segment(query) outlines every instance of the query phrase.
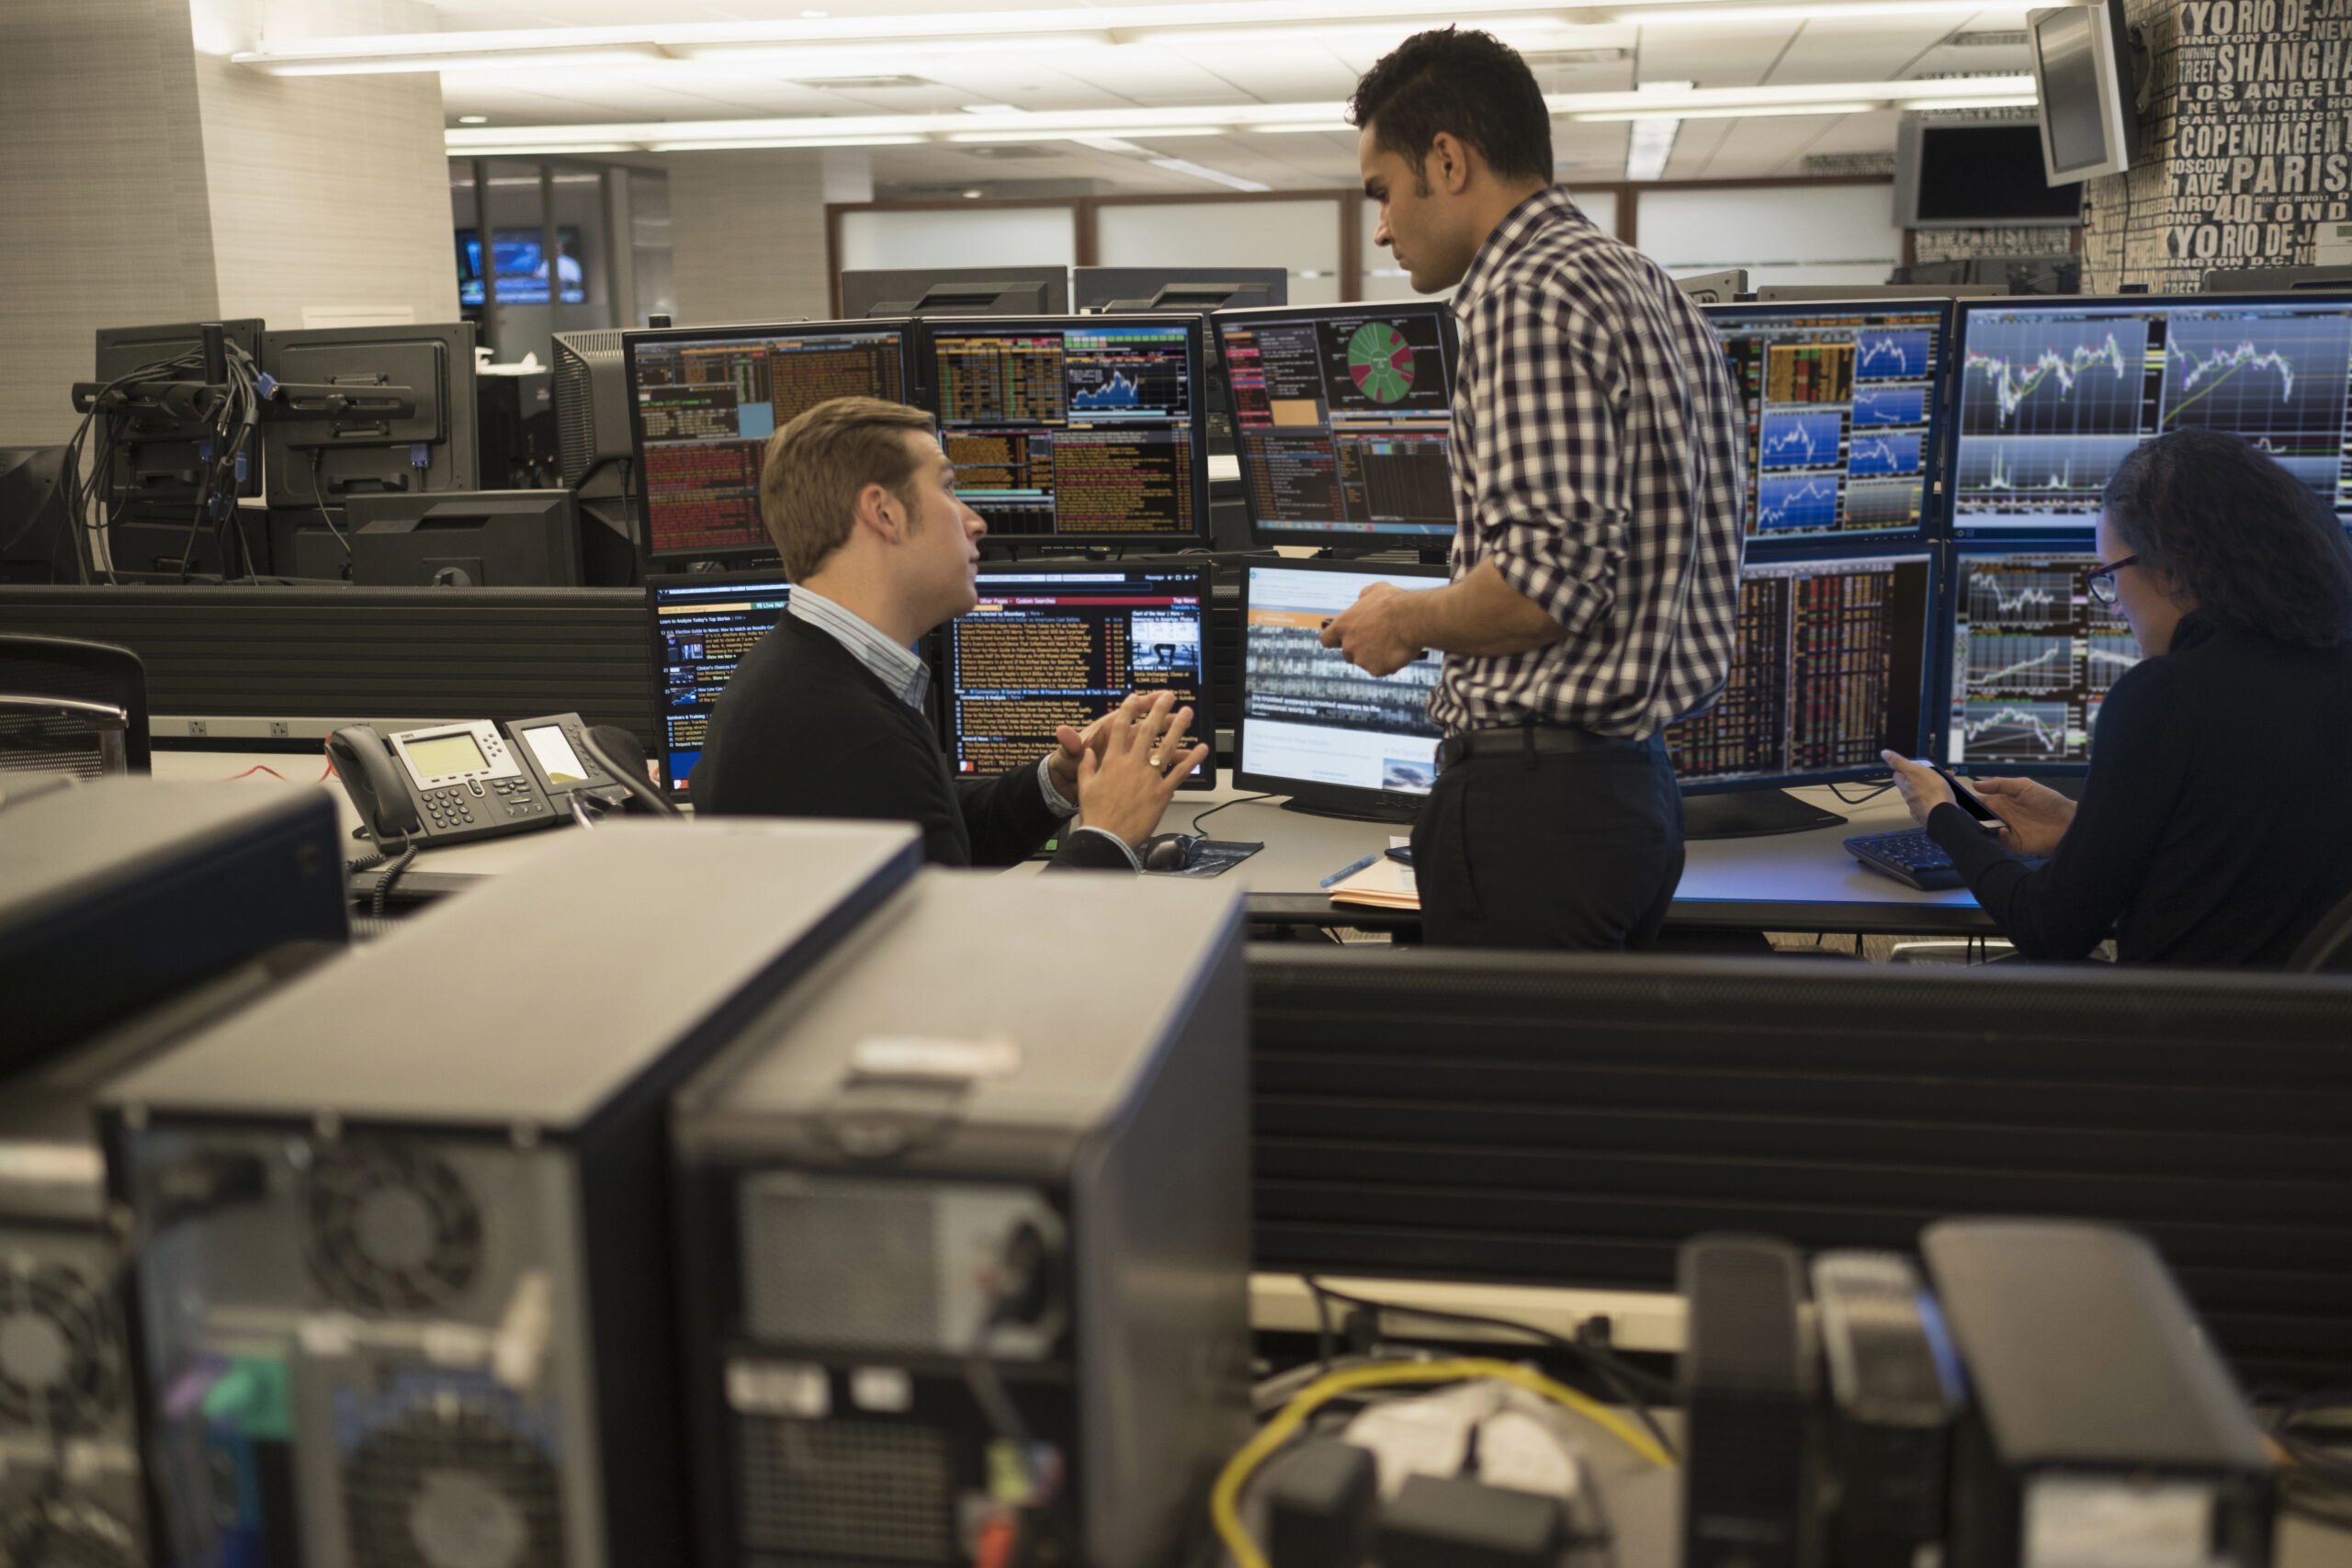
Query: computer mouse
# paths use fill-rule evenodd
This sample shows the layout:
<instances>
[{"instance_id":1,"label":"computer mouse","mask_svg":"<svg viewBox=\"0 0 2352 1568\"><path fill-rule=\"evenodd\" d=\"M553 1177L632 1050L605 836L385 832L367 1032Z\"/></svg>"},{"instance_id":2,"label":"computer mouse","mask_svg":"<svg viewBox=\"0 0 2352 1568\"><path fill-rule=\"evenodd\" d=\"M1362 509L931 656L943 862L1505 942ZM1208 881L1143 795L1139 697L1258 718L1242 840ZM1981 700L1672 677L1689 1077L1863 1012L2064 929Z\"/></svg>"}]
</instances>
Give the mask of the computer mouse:
<instances>
[{"instance_id":1,"label":"computer mouse","mask_svg":"<svg viewBox=\"0 0 2352 1568\"><path fill-rule=\"evenodd\" d=\"M1200 840L1193 835L1182 833L1166 833L1147 838L1139 847L1143 868L1148 871L1164 872L1182 871L1193 864Z\"/></svg>"}]
</instances>

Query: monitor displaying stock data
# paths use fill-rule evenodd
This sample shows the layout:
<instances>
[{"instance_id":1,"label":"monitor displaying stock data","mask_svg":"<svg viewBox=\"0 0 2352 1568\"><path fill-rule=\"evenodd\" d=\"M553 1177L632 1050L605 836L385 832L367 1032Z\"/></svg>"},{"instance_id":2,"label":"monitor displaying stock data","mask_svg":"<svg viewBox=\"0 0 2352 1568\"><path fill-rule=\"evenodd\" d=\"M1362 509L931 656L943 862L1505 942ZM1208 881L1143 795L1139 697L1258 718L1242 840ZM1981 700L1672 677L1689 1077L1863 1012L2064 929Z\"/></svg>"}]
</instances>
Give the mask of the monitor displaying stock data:
<instances>
[{"instance_id":1,"label":"monitor displaying stock data","mask_svg":"<svg viewBox=\"0 0 2352 1568\"><path fill-rule=\"evenodd\" d=\"M790 588L780 570L762 572L658 576L649 579L647 592L656 664L661 679L661 760L663 789L673 795L685 795L704 746L710 714L740 661L783 617Z\"/></svg>"},{"instance_id":2,"label":"monitor displaying stock data","mask_svg":"<svg viewBox=\"0 0 2352 1568\"><path fill-rule=\"evenodd\" d=\"M940 637L943 707L950 763L958 776L982 776L1035 765L1056 743L1059 726L1080 729L1133 693L1174 693L1177 706L1193 707L1187 741L1215 745L1216 718L1210 705L1208 615L1211 586L1208 567L1057 563L1050 569L1013 563L982 568L977 608L949 623ZM1196 766L1181 788L1212 788L1216 781L1214 761Z\"/></svg>"},{"instance_id":3,"label":"monitor displaying stock data","mask_svg":"<svg viewBox=\"0 0 2352 1568\"><path fill-rule=\"evenodd\" d=\"M775 431L808 409L841 396L860 395L909 402L906 335L899 323L883 321L711 328L631 333L625 339L628 394L647 552L655 558L759 554L773 548L759 512L759 481L765 443Z\"/></svg>"},{"instance_id":4,"label":"monitor displaying stock data","mask_svg":"<svg viewBox=\"0 0 2352 1568\"><path fill-rule=\"evenodd\" d=\"M2108 689L2142 657L2134 634L2120 615L2089 596L2086 577L2102 563L2091 553L2048 549L1982 554L1963 548L1955 559L1949 726L1943 758L1955 768L1996 773L2081 770L2086 766L2098 712Z\"/></svg>"},{"instance_id":5,"label":"monitor displaying stock data","mask_svg":"<svg viewBox=\"0 0 2352 1568\"><path fill-rule=\"evenodd\" d=\"M1441 544L1456 527L1450 461L1450 424L1456 355L1450 307L1442 300L1229 311L1216 316L1231 392L1244 496L1259 544L1316 545L1360 551Z\"/></svg>"},{"instance_id":6,"label":"monitor displaying stock data","mask_svg":"<svg viewBox=\"0 0 2352 1568\"><path fill-rule=\"evenodd\" d=\"M2349 526L2352 515L2352 293L2330 291L2291 296L2233 296L2007 299L1962 302L1956 377L1957 432L1951 488L1952 529L1962 539L2060 534L2086 536L2099 510L2102 491L2124 456L2141 442L2177 428L2202 426L2236 434L2284 465Z\"/></svg>"},{"instance_id":7,"label":"monitor displaying stock data","mask_svg":"<svg viewBox=\"0 0 2352 1568\"><path fill-rule=\"evenodd\" d=\"M1386 677L1373 677L1320 643L1321 631L1375 581L1415 592L1444 585L1443 567L1363 567L1301 560L1247 568L1243 584L1241 712L1236 720L1236 783L1242 787L1283 794L1308 804L1375 808L1428 795L1436 778L1436 748L1442 734L1426 712L1442 668L1442 657L1430 653Z\"/></svg>"},{"instance_id":8,"label":"monitor displaying stock data","mask_svg":"<svg viewBox=\"0 0 2352 1568\"><path fill-rule=\"evenodd\" d=\"M1189 544L1205 539L1208 504L1202 319L1187 315L934 320L924 323L926 374L946 453L956 467L958 496L986 520L992 541L1014 544Z\"/></svg>"},{"instance_id":9,"label":"monitor displaying stock data","mask_svg":"<svg viewBox=\"0 0 2352 1568\"><path fill-rule=\"evenodd\" d=\"M1668 727L1664 738L1678 776L1684 784L1781 784L1883 772L1883 748L1917 756L1922 738L1935 604L1933 558L1925 553L1747 563L1742 570L1737 643L1726 688L1711 711Z\"/></svg>"},{"instance_id":10,"label":"monitor displaying stock data","mask_svg":"<svg viewBox=\"0 0 2352 1568\"><path fill-rule=\"evenodd\" d=\"M1864 304L1724 305L1705 308L1732 367L1743 403L1747 434L1747 534L1756 542L1860 536L1866 541L1918 536L1927 525L1944 444L1944 349L1950 333L1951 304L1920 299Z\"/></svg>"}]
</instances>

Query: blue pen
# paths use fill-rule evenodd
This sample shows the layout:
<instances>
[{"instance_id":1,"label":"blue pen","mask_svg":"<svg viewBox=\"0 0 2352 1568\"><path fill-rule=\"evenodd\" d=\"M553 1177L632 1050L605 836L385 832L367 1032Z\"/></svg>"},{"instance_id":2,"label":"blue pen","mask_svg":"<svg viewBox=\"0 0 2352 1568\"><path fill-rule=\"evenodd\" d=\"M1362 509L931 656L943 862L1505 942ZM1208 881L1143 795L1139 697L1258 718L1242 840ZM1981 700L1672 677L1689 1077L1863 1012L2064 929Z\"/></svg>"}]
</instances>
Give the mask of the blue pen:
<instances>
[{"instance_id":1,"label":"blue pen","mask_svg":"<svg viewBox=\"0 0 2352 1568\"><path fill-rule=\"evenodd\" d=\"M1318 888L1327 888L1366 867L1382 858L1381 852L1363 857L1321 881L1318 885Z\"/></svg>"}]
</instances>

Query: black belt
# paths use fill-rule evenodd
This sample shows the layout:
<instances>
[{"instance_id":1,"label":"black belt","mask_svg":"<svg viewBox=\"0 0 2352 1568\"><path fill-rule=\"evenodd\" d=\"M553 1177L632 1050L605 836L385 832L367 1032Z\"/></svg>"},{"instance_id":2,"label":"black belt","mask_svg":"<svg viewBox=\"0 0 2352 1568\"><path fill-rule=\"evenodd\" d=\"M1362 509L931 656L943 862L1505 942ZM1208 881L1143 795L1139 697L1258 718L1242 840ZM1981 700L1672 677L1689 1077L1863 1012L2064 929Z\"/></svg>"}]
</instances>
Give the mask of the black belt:
<instances>
[{"instance_id":1,"label":"black belt","mask_svg":"<svg viewBox=\"0 0 2352 1568\"><path fill-rule=\"evenodd\" d=\"M1606 736L1577 728L1531 721L1518 725L1474 729L1445 738L1438 749L1438 764L1442 771L1471 757L1514 754L1526 756L1612 750L1662 750L1662 741L1656 734L1645 739Z\"/></svg>"}]
</instances>

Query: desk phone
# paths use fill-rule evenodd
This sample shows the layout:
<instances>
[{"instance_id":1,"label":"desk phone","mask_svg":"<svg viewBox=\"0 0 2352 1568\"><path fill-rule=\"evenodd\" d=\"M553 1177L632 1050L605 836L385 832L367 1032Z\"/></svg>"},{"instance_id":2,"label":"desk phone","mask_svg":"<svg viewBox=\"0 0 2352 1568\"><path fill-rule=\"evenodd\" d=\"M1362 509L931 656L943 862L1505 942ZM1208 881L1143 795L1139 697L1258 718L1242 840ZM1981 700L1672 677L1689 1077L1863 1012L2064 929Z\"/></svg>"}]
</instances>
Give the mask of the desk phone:
<instances>
[{"instance_id":1,"label":"desk phone","mask_svg":"<svg viewBox=\"0 0 2352 1568\"><path fill-rule=\"evenodd\" d=\"M571 795L584 791L613 804L621 796L620 785L587 758L582 740L585 722L577 714L559 714L501 726L484 718L381 735L367 725L334 731L327 742L330 757L370 836L381 846L393 841L436 847L556 826L569 818Z\"/></svg>"}]
</instances>

